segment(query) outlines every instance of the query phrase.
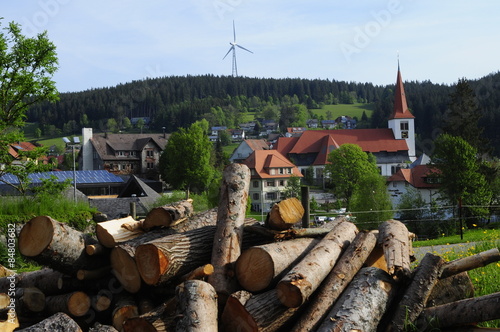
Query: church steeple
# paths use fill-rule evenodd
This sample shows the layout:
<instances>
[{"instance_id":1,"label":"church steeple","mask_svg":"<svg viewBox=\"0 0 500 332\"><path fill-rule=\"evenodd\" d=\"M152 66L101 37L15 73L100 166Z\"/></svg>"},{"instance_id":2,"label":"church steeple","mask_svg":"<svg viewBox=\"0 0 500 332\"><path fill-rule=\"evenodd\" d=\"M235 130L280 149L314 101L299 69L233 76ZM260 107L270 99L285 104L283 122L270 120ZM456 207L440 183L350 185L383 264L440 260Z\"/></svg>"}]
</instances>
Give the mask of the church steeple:
<instances>
[{"instance_id":1,"label":"church steeple","mask_svg":"<svg viewBox=\"0 0 500 332\"><path fill-rule=\"evenodd\" d=\"M399 59L398 60L398 68L396 86L394 98L394 108L393 113L389 119L413 119L414 117L409 110L407 104L403 83L400 70Z\"/></svg>"}]
</instances>

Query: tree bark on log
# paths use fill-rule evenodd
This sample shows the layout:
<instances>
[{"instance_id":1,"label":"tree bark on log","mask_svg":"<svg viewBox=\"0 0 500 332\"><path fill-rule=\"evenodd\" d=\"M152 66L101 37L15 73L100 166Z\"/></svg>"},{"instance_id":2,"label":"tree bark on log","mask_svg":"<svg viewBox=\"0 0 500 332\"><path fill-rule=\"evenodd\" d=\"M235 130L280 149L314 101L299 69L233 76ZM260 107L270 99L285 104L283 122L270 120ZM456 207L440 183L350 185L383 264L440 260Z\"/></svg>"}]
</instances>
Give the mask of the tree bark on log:
<instances>
[{"instance_id":1,"label":"tree bark on log","mask_svg":"<svg viewBox=\"0 0 500 332\"><path fill-rule=\"evenodd\" d=\"M302 238L298 239L273 243L249 248L243 252L237 261L235 270L237 279L240 285L246 290L253 292L257 292L265 289L278 280L287 272L290 267L298 263L307 253L311 249L319 242L319 240L310 238Z\"/></svg>"},{"instance_id":2,"label":"tree bark on log","mask_svg":"<svg viewBox=\"0 0 500 332\"><path fill-rule=\"evenodd\" d=\"M86 293L79 291L77 291L72 293L60 295L50 296L46 297L46 308L49 313L54 314L58 312L62 312L75 317L80 317L85 315L89 311L91 303L90 297Z\"/></svg>"},{"instance_id":3,"label":"tree bark on log","mask_svg":"<svg viewBox=\"0 0 500 332\"><path fill-rule=\"evenodd\" d=\"M357 228L353 223L345 221L338 224L296 265L281 279L277 286L278 296L283 304L288 307L300 307L316 289L332 269L342 252L350 243L355 237L357 233Z\"/></svg>"},{"instance_id":4,"label":"tree bark on log","mask_svg":"<svg viewBox=\"0 0 500 332\"><path fill-rule=\"evenodd\" d=\"M244 227L244 232L248 234L256 234L261 235L271 240L280 241L289 240L297 238L313 238L322 237L329 233L332 229L320 228L304 228L296 229L294 228L282 231L278 231L269 229L263 226L257 225L248 225Z\"/></svg>"},{"instance_id":5,"label":"tree bark on log","mask_svg":"<svg viewBox=\"0 0 500 332\"><path fill-rule=\"evenodd\" d=\"M208 226L186 232L186 233L170 235L141 245L137 247L135 254L136 265L142 279L146 284L156 286L168 282L171 278L185 274L202 265L207 264L210 260L212 245L212 240L215 233L215 226Z\"/></svg>"},{"instance_id":6,"label":"tree bark on log","mask_svg":"<svg viewBox=\"0 0 500 332\"><path fill-rule=\"evenodd\" d=\"M82 332L82 330L78 324L71 318L66 314L62 312L58 312L53 315L38 323L29 327L19 330L15 330L18 332L38 332L42 331L61 332Z\"/></svg>"},{"instance_id":7,"label":"tree bark on log","mask_svg":"<svg viewBox=\"0 0 500 332\"><path fill-rule=\"evenodd\" d=\"M113 327L120 331L123 329L123 325L126 320L135 317L139 316L139 313L137 305L133 297L127 294L123 293L118 295L118 297L114 305L111 318Z\"/></svg>"},{"instance_id":8,"label":"tree bark on log","mask_svg":"<svg viewBox=\"0 0 500 332\"><path fill-rule=\"evenodd\" d=\"M45 308L46 295L39 289L34 287L29 288L22 288L16 290L16 296L18 299L16 302L16 311L24 315L28 315L31 313L35 313L42 312Z\"/></svg>"},{"instance_id":9,"label":"tree bark on log","mask_svg":"<svg viewBox=\"0 0 500 332\"><path fill-rule=\"evenodd\" d=\"M111 267L110 266L106 266L95 270L78 270L76 274L78 280L96 280L101 279L109 275L111 271Z\"/></svg>"},{"instance_id":10,"label":"tree bark on log","mask_svg":"<svg viewBox=\"0 0 500 332\"><path fill-rule=\"evenodd\" d=\"M64 274L58 271L53 270L49 268L45 268L35 271L25 272L9 277L0 278L0 292L7 293L11 283L13 282L16 288L24 288L35 287L41 290L46 295L52 295L61 294L59 283L60 278L64 276Z\"/></svg>"},{"instance_id":11,"label":"tree bark on log","mask_svg":"<svg viewBox=\"0 0 500 332\"><path fill-rule=\"evenodd\" d=\"M454 260L449 262L444 265L442 273L441 278L445 278L458 273L471 270L476 268L483 267L494 262L500 261L500 252L498 248L494 248L487 251L482 252L475 255L462 258Z\"/></svg>"},{"instance_id":12,"label":"tree bark on log","mask_svg":"<svg viewBox=\"0 0 500 332\"><path fill-rule=\"evenodd\" d=\"M381 318L386 311L394 295L394 280L383 270L373 267L370 267L361 269L332 308L316 332L337 331L361 331L365 332L376 331Z\"/></svg>"},{"instance_id":13,"label":"tree bark on log","mask_svg":"<svg viewBox=\"0 0 500 332\"><path fill-rule=\"evenodd\" d=\"M138 246L154 240L181 232L185 232L206 226L215 225L217 213L215 209L212 209L196 215L177 227L157 230L153 232L147 232L138 237L123 243L115 247L111 252L110 259L113 273L128 292L133 293L137 293L141 287L141 276L137 267L135 259L136 250Z\"/></svg>"},{"instance_id":14,"label":"tree bark on log","mask_svg":"<svg viewBox=\"0 0 500 332\"><path fill-rule=\"evenodd\" d=\"M246 165L233 163L229 165L224 169L222 182L220 192L220 198L217 215L217 221L215 234L213 238L213 248L210 262L214 267L214 273L208 277L208 281L214 288L218 295L218 302L219 308L223 308L227 299L233 292L237 290L237 283L234 272L235 264L241 253L243 232L250 179L250 170Z\"/></svg>"},{"instance_id":15,"label":"tree bark on log","mask_svg":"<svg viewBox=\"0 0 500 332\"><path fill-rule=\"evenodd\" d=\"M89 332L118 332L118 330L117 330L112 326L100 324L101 323L96 322L89 330Z\"/></svg>"},{"instance_id":16,"label":"tree bark on log","mask_svg":"<svg viewBox=\"0 0 500 332\"><path fill-rule=\"evenodd\" d=\"M294 197L283 200L278 203L274 204L266 219L266 226L274 230L284 230L292 228L296 223L301 222L302 218L304 214L304 209L301 203L297 198Z\"/></svg>"},{"instance_id":17,"label":"tree bark on log","mask_svg":"<svg viewBox=\"0 0 500 332\"><path fill-rule=\"evenodd\" d=\"M426 308L419 317L416 323L417 327L422 330L429 326L429 322L433 322L432 326L440 328L468 325L496 319L500 319L500 292L492 294L458 301L434 307Z\"/></svg>"},{"instance_id":18,"label":"tree bark on log","mask_svg":"<svg viewBox=\"0 0 500 332\"><path fill-rule=\"evenodd\" d=\"M102 244L98 243L95 244L92 244L86 245L86 253L90 256L97 255L101 255L109 252L109 248L104 247Z\"/></svg>"},{"instance_id":19,"label":"tree bark on log","mask_svg":"<svg viewBox=\"0 0 500 332\"><path fill-rule=\"evenodd\" d=\"M409 279L411 272L411 260L410 258L412 249L409 232L405 225L399 221L395 220L390 220L383 223L379 226L379 242L382 246L387 264L389 274L394 276L397 279Z\"/></svg>"},{"instance_id":20,"label":"tree bark on log","mask_svg":"<svg viewBox=\"0 0 500 332\"><path fill-rule=\"evenodd\" d=\"M191 280L202 280L214 273L214 267L210 264L206 264L204 265L199 267L181 277L180 280L184 282L184 281Z\"/></svg>"},{"instance_id":21,"label":"tree bark on log","mask_svg":"<svg viewBox=\"0 0 500 332\"><path fill-rule=\"evenodd\" d=\"M143 226L144 230L148 231L154 227L169 227L173 223L191 216L193 212L193 208L192 199L191 199L169 204L159 207L153 208L147 215L144 221Z\"/></svg>"},{"instance_id":22,"label":"tree bark on log","mask_svg":"<svg viewBox=\"0 0 500 332\"><path fill-rule=\"evenodd\" d=\"M304 332L316 330L325 318L329 310L352 280L356 274L361 268L375 246L377 242L377 237L371 232L360 232L339 259L337 263L329 274L325 279L318 290L313 296L304 311L294 326L292 331L297 332L302 331Z\"/></svg>"},{"instance_id":23,"label":"tree bark on log","mask_svg":"<svg viewBox=\"0 0 500 332\"><path fill-rule=\"evenodd\" d=\"M239 291L232 294L228 299L221 318L221 322L225 331L252 332L272 332L277 330L285 324L293 315L299 309L295 308L289 308L283 305L278 297L276 288L260 294L254 295L246 291Z\"/></svg>"},{"instance_id":24,"label":"tree bark on log","mask_svg":"<svg viewBox=\"0 0 500 332\"><path fill-rule=\"evenodd\" d=\"M152 311L133 318L127 319L123 325L123 332L146 332L169 331L174 331L176 326L176 319L175 308L177 301L173 299L164 303Z\"/></svg>"},{"instance_id":25,"label":"tree bark on log","mask_svg":"<svg viewBox=\"0 0 500 332\"><path fill-rule=\"evenodd\" d=\"M118 244L133 239L140 235L144 232L142 228L142 221L137 221L131 216L127 217L113 220L97 223L96 228L96 232L97 238L100 244L107 248L113 248Z\"/></svg>"},{"instance_id":26,"label":"tree bark on log","mask_svg":"<svg viewBox=\"0 0 500 332\"><path fill-rule=\"evenodd\" d=\"M176 295L178 303L178 313L181 318L177 321L176 331L181 332L189 331L191 332L218 331L218 324L217 295L215 290L212 285L206 282L198 280L189 280L179 285L176 289Z\"/></svg>"},{"instance_id":27,"label":"tree bark on log","mask_svg":"<svg viewBox=\"0 0 500 332\"><path fill-rule=\"evenodd\" d=\"M19 250L23 255L31 258L41 264L62 272L69 274L74 273L80 269L95 269L103 266L107 264L107 260L105 259L87 255L85 249L86 245L96 243L95 239L51 218L47 216L39 216L32 219L24 225L19 235Z\"/></svg>"},{"instance_id":28,"label":"tree bark on log","mask_svg":"<svg viewBox=\"0 0 500 332\"><path fill-rule=\"evenodd\" d=\"M461 272L461 273L439 280L432 290L432 291L428 298L426 306L431 307L445 304L473 297L474 295L474 287L470 278L467 272Z\"/></svg>"},{"instance_id":29,"label":"tree bark on log","mask_svg":"<svg viewBox=\"0 0 500 332\"><path fill-rule=\"evenodd\" d=\"M398 303L388 327L386 331L402 331L407 323L413 324L417 318L424 309L428 298L437 282L445 262L441 257L427 253L422 260L417 268L416 268L414 276L410 284L406 289L401 301Z\"/></svg>"}]
</instances>

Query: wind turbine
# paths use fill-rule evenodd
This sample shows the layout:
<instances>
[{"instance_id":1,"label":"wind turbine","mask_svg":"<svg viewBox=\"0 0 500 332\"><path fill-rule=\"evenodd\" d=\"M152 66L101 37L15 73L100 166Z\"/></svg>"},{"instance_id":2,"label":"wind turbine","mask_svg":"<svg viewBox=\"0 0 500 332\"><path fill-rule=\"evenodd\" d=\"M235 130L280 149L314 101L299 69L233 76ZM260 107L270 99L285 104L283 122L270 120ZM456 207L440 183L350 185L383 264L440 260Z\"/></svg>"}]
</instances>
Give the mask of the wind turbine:
<instances>
[{"instance_id":1,"label":"wind turbine","mask_svg":"<svg viewBox=\"0 0 500 332\"><path fill-rule=\"evenodd\" d=\"M253 54L253 52L237 44L236 39L235 26L234 19L233 22L233 38L234 36L233 42L230 42L231 47L230 48L226 54L223 59L223 61L232 50L232 76L236 77L237 76L238 76L237 68L236 53L236 47L240 48L244 50Z\"/></svg>"}]
</instances>

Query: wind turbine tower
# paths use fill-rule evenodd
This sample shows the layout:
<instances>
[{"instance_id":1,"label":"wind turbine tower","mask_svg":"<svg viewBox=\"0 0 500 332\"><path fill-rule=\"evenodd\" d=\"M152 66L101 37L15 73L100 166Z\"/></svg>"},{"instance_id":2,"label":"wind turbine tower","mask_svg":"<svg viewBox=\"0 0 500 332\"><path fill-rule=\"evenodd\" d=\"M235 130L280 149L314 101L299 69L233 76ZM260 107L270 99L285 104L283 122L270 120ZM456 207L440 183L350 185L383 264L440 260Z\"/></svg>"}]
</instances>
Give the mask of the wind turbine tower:
<instances>
[{"instance_id":1,"label":"wind turbine tower","mask_svg":"<svg viewBox=\"0 0 500 332\"><path fill-rule=\"evenodd\" d=\"M253 52L243 47L236 42L235 24L233 19L233 42L230 42L231 47L230 48L226 54L223 59L223 61L232 50L232 76L237 78L238 74L237 68L236 53L236 47L240 48L244 50L253 54Z\"/></svg>"}]
</instances>

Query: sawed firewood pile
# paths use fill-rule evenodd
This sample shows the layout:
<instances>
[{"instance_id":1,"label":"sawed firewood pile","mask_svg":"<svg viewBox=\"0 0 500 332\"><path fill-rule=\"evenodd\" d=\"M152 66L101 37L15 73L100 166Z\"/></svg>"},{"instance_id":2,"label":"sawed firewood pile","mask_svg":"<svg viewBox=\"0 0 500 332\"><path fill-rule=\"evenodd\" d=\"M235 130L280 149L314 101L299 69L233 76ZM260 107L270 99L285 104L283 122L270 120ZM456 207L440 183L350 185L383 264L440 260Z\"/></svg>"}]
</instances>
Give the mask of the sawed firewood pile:
<instances>
[{"instance_id":1,"label":"sawed firewood pile","mask_svg":"<svg viewBox=\"0 0 500 332\"><path fill-rule=\"evenodd\" d=\"M18 240L20 253L45 266L42 270L22 273L0 278L0 331L7 331L213 331L412 331L436 328L452 331L482 331L474 325L482 321L500 319L500 292L477 298L467 271L500 260L498 248L448 263L438 256L429 253L412 269L412 236L401 222L392 220L382 223L377 231L361 231L352 222L340 217L320 228L296 228L305 212L301 204L295 197L274 205L264 226L245 216L250 178L248 167L234 163L224 170L219 208L193 215L192 201L188 200L153 209L139 222L131 217L97 223L95 239L47 216L35 217L22 227ZM8 303L15 303L15 324L8 320Z\"/></svg>"}]
</instances>

